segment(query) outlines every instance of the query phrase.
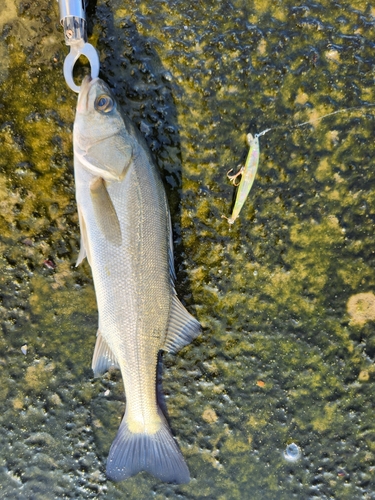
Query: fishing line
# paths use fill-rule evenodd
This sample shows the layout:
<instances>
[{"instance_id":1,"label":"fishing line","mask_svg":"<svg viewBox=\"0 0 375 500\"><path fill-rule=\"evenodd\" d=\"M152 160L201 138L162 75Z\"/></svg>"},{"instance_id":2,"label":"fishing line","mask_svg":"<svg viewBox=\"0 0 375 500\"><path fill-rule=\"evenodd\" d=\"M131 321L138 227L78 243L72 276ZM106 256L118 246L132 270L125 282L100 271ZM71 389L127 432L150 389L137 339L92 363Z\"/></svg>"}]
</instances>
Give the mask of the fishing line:
<instances>
[{"instance_id":1,"label":"fishing line","mask_svg":"<svg viewBox=\"0 0 375 500\"><path fill-rule=\"evenodd\" d=\"M271 131L278 129L286 129L288 130L297 128L318 122L330 116L340 113L353 111L358 110L364 110L367 108L375 106L375 103L371 104L353 107L341 109L337 110L321 116L298 124L292 125L281 125L269 128L268 128L257 134L255 134L256 137L260 137Z\"/></svg>"}]
</instances>

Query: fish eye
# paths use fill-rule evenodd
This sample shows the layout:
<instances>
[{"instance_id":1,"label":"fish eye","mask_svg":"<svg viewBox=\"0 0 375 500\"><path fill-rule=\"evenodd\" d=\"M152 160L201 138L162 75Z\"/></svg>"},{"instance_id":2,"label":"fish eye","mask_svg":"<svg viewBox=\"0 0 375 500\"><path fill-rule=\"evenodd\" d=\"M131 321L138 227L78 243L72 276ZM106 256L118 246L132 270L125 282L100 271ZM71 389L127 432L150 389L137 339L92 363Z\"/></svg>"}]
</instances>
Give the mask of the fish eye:
<instances>
[{"instance_id":1,"label":"fish eye","mask_svg":"<svg viewBox=\"0 0 375 500\"><path fill-rule=\"evenodd\" d=\"M96 98L95 103L95 110L107 113L111 111L112 110L114 106L114 102L112 98L110 96L106 95L101 95Z\"/></svg>"}]
</instances>

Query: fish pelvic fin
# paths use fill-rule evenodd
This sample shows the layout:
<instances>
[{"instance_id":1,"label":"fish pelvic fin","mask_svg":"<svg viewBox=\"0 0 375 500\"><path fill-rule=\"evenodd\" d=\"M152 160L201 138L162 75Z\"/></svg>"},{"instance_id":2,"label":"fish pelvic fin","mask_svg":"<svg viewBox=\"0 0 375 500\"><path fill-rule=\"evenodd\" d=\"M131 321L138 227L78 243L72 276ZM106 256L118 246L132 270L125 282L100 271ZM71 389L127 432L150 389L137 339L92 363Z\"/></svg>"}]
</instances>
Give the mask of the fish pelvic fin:
<instances>
[{"instance_id":1,"label":"fish pelvic fin","mask_svg":"<svg viewBox=\"0 0 375 500\"><path fill-rule=\"evenodd\" d=\"M190 476L188 468L176 441L173 437L163 415L160 428L154 433L135 433L130 431L125 416L122 421L116 437L111 446L107 462L106 473L107 477L114 481L119 481L124 480L142 471L146 471L165 483L183 484L189 482Z\"/></svg>"},{"instance_id":2,"label":"fish pelvic fin","mask_svg":"<svg viewBox=\"0 0 375 500\"><path fill-rule=\"evenodd\" d=\"M98 328L97 334L97 338L94 351L92 362L92 368L94 372L94 376L97 377L101 375L109 369L110 367L119 368L119 365L117 361L115 356L104 339L99 329Z\"/></svg>"},{"instance_id":3,"label":"fish pelvic fin","mask_svg":"<svg viewBox=\"0 0 375 500\"><path fill-rule=\"evenodd\" d=\"M82 210L78 203L77 206L79 221L81 239L80 244L80 249L79 253L75 267L78 267L86 257L91 266L91 260L89 251L89 247L87 233L86 226Z\"/></svg>"},{"instance_id":4,"label":"fish pelvic fin","mask_svg":"<svg viewBox=\"0 0 375 500\"><path fill-rule=\"evenodd\" d=\"M201 333L201 326L197 320L187 311L178 298L176 294L174 294L172 300L171 308L166 339L164 344L163 349L172 353L176 352L188 344Z\"/></svg>"}]
</instances>

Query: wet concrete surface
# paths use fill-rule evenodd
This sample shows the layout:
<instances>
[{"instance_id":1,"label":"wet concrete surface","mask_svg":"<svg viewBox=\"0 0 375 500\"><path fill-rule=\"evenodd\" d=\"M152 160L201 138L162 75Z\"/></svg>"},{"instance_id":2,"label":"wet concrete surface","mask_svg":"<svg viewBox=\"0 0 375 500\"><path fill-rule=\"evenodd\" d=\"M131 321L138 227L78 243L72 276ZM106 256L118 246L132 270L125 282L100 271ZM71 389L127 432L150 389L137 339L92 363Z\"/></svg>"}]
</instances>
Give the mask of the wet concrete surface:
<instances>
[{"instance_id":1,"label":"wet concrete surface","mask_svg":"<svg viewBox=\"0 0 375 500\"><path fill-rule=\"evenodd\" d=\"M102 76L145 136L166 184L172 214L179 297L204 326L203 335L175 356L163 354L163 387L170 422L193 476L189 485L165 485L144 473L117 485L105 479L106 456L125 407L121 377L115 370L96 380L90 368L98 316L89 265L74 268L79 248L79 232L74 193L72 135L76 97L63 80L62 67L67 51L58 21L58 2L6 0L0 16L0 305L1 316L0 353L0 497L18 499L85 498L288 499L375 499L374 337L375 303L374 242L375 196L374 165L374 46L375 10L366 2L305 1L151 2L99 1L90 7L89 39L99 50ZM221 216L230 214L235 192L225 174L247 158L246 134L268 128L274 129L260 139L260 164L256 181L238 220L231 227ZM353 106L362 108L340 113L300 128L294 125ZM288 455L294 442L300 454L294 461ZM88 70L84 64L77 68L77 80Z\"/></svg>"}]
</instances>

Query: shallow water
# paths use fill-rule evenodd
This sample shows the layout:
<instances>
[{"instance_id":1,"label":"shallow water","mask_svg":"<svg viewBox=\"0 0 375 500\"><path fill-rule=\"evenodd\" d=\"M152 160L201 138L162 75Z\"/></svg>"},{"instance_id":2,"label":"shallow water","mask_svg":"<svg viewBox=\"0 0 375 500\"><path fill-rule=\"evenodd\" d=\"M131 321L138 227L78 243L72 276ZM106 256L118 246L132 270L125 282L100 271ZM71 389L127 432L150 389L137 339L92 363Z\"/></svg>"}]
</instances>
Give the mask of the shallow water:
<instances>
[{"instance_id":1,"label":"shallow water","mask_svg":"<svg viewBox=\"0 0 375 500\"><path fill-rule=\"evenodd\" d=\"M193 481L183 486L165 485L144 473L117 485L104 478L106 457L125 407L121 378L116 371L94 380L90 366L98 319L89 265L74 268L79 246L72 163L72 128L76 96L63 81L62 64L67 51L58 22L58 2L6 0L0 16L0 298L1 320L0 353L0 497L20 499L83 498L289 499L375 499L374 355L375 286L374 257L375 184L373 179L375 107L337 114L303 128L291 126L339 109L374 104L374 76L375 10L366 2L243 0L207 2L98 0L90 18L90 39L100 52L102 75L145 135L165 180L172 212L179 296L205 328L202 336L175 356L164 354L163 385L170 423L190 468ZM260 169L248 200L233 227L220 216L230 214L235 190L225 175L247 157L246 132L256 133L270 127L274 129L260 139ZM285 454L293 442L301 456L292 462Z\"/></svg>"}]
</instances>

